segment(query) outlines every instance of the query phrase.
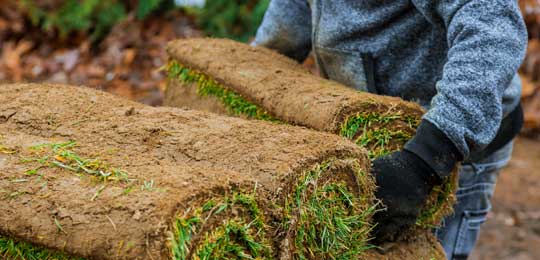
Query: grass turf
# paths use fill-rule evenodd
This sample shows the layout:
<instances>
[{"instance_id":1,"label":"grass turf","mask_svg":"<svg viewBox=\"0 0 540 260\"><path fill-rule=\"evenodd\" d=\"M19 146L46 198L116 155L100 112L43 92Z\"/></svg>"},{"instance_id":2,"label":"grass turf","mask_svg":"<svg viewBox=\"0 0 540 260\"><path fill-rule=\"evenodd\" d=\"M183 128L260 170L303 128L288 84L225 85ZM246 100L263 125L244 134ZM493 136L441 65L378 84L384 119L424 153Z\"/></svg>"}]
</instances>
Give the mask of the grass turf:
<instances>
[{"instance_id":1,"label":"grass turf","mask_svg":"<svg viewBox=\"0 0 540 260\"><path fill-rule=\"evenodd\" d=\"M353 141L358 145L367 149L369 158L373 160L379 157L401 149L405 143L409 140L420 122L420 118L399 113L390 113L364 112L348 117L343 124L339 134ZM280 121L270 116L263 109L254 104L247 101L239 95L218 83L205 74L191 70L174 60L170 60L166 68L169 78L185 83L197 83L198 93L202 96L214 96L234 114L247 116L250 118L274 121ZM435 199L431 201L422 211L416 225L422 228L430 228L437 224L438 220L451 211L450 201L455 189L455 183L449 179L443 185L434 188ZM402 129L393 129L393 127L399 121L403 122ZM240 106L235 104L246 104L250 104Z\"/></svg>"},{"instance_id":2,"label":"grass turf","mask_svg":"<svg viewBox=\"0 0 540 260\"><path fill-rule=\"evenodd\" d=\"M174 260L195 259L267 259L272 258L272 249L270 241L266 238L266 226L264 220L264 216L255 199L255 194L238 193L232 195L206 201L202 206L193 210L189 210L177 218L173 224L173 233L170 241L171 255Z\"/></svg>"},{"instance_id":3,"label":"grass turf","mask_svg":"<svg viewBox=\"0 0 540 260\"><path fill-rule=\"evenodd\" d=\"M377 205L372 205L366 209L365 205L373 202L365 202L366 198L354 195L350 190L347 184L343 182L332 182L320 177L330 168L330 163L324 163L315 167L306 173L302 179L298 182L291 196L286 203L285 212L286 220L284 225L287 230L291 225L295 234L293 259L347 259L358 258L365 251L374 247L369 244L369 236L372 226L369 221L374 213ZM365 178L365 174L358 171L358 178Z\"/></svg>"},{"instance_id":4,"label":"grass turf","mask_svg":"<svg viewBox=\"0 0 540 260\"><path fill-rule=\"evenodd\" d=\"M319 186L316 181L328 165L321 165L307 173L294 192L294 197L286 203L286 219L290 220L296 213L298 220L294 255L299 259L318 257L337 259L348 259L370 248L368 235L371 228L366 221L375 210L375 206L360 212L357 207L358 201L348 190L345 183L326 183ZM188 217L180 217L175 220L173 236L171 240L171 253L174 259L186 259L190 255L195 259L237 258L241 259L272 258L271 245L265 236L263 216L252 195L236 194L229 198L223 198L219 201L210 200ZM360 146L367 148L371 160L399 149L388 145L392 143L403 144L413 136L401 130L393 131L383 125L390 125L396 120L403 120L413 129L420 123L418 118L396 115L383 115L375 113L362 113L348 118L343 125L339 135L351 139ZM24 158L23 163L38 162L40 166L27 171L26 175L34 175L43 167L59 167L78 174L87 174L97 178L101 181L130 182L126 172L108 165L96 159L84 159L70 149L76 145L75 141L64 143L38 145L30 148L43 156L35 158ZM169 77L187 83L197 83L197 93L202 96L213 96L222 102L231 113L255 119L280 122L263 109L252 103L203 74L191 70L172 60L167 67ZM83 259L70 257L64 254L37 247L5 237L0 237L0 256L9 259L44 259L48 260ZM425 228L432 227L453 190L453 182L447 181L442 187L436 187L437 195L434 204L423 210L417 221L417 225ZM231 218L198 239L198 246L191 245L193 237L200 230L211 215L218 215L237 206L245 207L253 220L249 221L239 218ZM0 145L0 154L17 154L17 150ZM152 190L153 181L144 181L141 189ZM375 124L383 127L371 128ZM49 155L42 155L48 149Z\"/></svg>"},{"instance_id":5,"label":"grass turf","mask_svg":"<svg viewBox=\"0 0 540 260\"><path fill-rule=\"evenodd\" d=\"M398 130L393 130L392 125L396 123L397 120L403 120L403 116L399 114L383 114L372 112L364 112L349 117L342 125L340 135L350 139L360 146L366 148L368 151L368 156L372 159L389 154L389 153L400 150L401 148L412 136L409 132L413 132L417 125L413 125L412 122L407 122L410 131Z\"/></svg>"},{"instance_id":6,"label":"grass turf","mask_svg":"<svg viewBox=\"0 0 540 260\"><path fill-rule=\"evenodd\" d=\"M350 117L343 123L342 128L339 134L354 141L360 146L367 148L372 159L389 153L398 149L396 145L389 147L389 145L394 143L403 144L413 136L402 130L391 130L391 124L398 120L404 120L412 130L418 125L419 119L408 116L402 116L399 114L390 114L384 115L376 113L361 113ZM269 113L255 104L248 101L243 97L204 74L190 69L181 64L175 60L171 60L166 67L169 79L176 80L188 84L196 84L197 88L197 93L201 96L212 96L216 98L233 114L246 116L250 118L271 121L279 122L279 120L269 115ZM383 125L374 129L374 125Z\"/></svg>"},{"instance_id":7,"label":"grass turf","mask_svg":"<svg viewBox=\"0 0 540 260\"><path fill-rule=\"evenodd\" d=\"M422 228L427 229L435 228L440 225L440 222L443 217L448 215L453 212L454 197L454 193L456 189L457 182L451 176L446 179L441 186L437 186L433 188L432 194L437 194L431 198L431 199L421 211L419 217L417 218L416 225Z\"/></svg>"},{"instance_id":8,"label":"grass turf","mask_svg":"<svg viewBox=\"0 0 540 260\"><path fill-rule=\"evenodd\" d=\"M25 176L36 176L43 177L40 171L46 168L59 168L71 172L79 177L90 177L96 182L102 185L92 200L96 199L100 192L107 187L108 184L113 183L118 186L125 187L124 196L135 190L136 187L140 187L140 191L153 191L166 192L166 190L156 187L153 180L141 180L130 177L128 172L119 168L113 166L98 158L86 158L78 154L75 150L78 145L73 141L58 143L46 143L33 146L29 148L30 156L21 156L20 163L34 166L25 171Z\"/></svg>"},{"instance_id":9,"label":"grass turf","mask_svg":"<svg viewBox=\"0 0 540 260\"><path fill-rule=\"evenodd\" d=\"M168 76L173 79L177 79L185 83L193 83L197 84L197 93L201 96L211 96L217 98L228 110L231 114L246 116L253 119L278 122L279 120L273 118L270 114L253 103L248 101L240 95L228 89L204 74L195 72L183 66L176 61L170 61L167 66Z\"/></svg>"},{"instance_id":10,"label":"grass turf","mask_svg":"<svg viewBox=\"0 0 540 260\"><path fill-rule=\"evenodd\" d=\"M282 209L282 218L278 233L288 233L294 236L292 255L294 259L351 259L359 256L366 250L374 247L369 244L369 233L372 228L369 220L374 213L377 205L365 206L373 203L353 193L346 183L333 181L325 173L331 166L331 161L307 170L296 184L287 198ZM269 228L265 223L265 217L256 201L255 193L235 193L231 196L210 199L197 208L188 210L176 219L173 225L174 229L170 241L171 254L175 260L180 259L271 259L276 256L272 251L272 244L267 237ZM358 170L356 178L366 178L365 174Z\"/></svg>"},{"instance_id":11,"label":"grass turf","mask_svg":"<svg viewBox=\"0 0 540 260\"><path fill-rule=\"evenodd\" d=\"M133 185L140 181L129 178L127 172L118 168L113 167L102 161L96 158L85 158L76 153L74 149L78 144L73 141L58 143L45 143L29 147L28 151L20 151L16 149L0 145L0 153L15 156L21 157L20 163L27 165L31 164L35 166L25 171L24 176L36 176L43 177L39 170L46 168L59 168L73 173L80 177L89 176L93 178L103 185L98 190L91 200L97 199L100 193L106 188L106 184L111 182L126 185L125 196L133 189ZM41 260L55 260L82 259L84 258L73 257L61 252L47 249L25 242L18 241L7 236L0 236L0 255L2 259ZM154 187L153 180L141 182L140 191L152 191L161 190ZM21 192L12 192L3 199L13 199L22 194ZM55 220L59 232L64 232L60 224ZM32 157L23 157L23 152L28 152Z\"/></svg>"},{"instance_id":12,"label":"grass turf","mask_svg":"<svg viewBox=\"0 0 540 260\"><path fill-rule=\"evenodd\" d=\"M74 257L68 255L64 253L35 246L31 244L26 242L22 242L6 237L0 236L0 258L8 260L84 260L84 258Z\"/></svg>"}]
</instances>

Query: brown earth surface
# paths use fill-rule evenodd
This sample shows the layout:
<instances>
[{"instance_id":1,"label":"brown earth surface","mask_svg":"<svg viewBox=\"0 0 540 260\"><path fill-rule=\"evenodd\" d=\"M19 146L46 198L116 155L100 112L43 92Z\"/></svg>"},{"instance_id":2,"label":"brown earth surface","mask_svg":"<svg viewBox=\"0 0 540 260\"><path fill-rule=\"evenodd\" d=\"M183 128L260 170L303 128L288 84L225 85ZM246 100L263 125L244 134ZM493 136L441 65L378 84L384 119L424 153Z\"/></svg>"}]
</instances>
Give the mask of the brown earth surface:
<instances>
[{"instance_id":1,"label":"brown earth surface","mask_svg":"<svg viewBox=\"0 0 540 260\"><path fill-rule=\"evenodd\" d=\"M424 260L445 260L446 258L444 251L440 244L432 234L428 232L422 232L416 236L405 242L405 241L387 244L376 250L370 250L363 259L376 260L393 260L397 259Z\"/></svg>"},{"instance_id":2,"label":"brown earth surface","mask_svg":"<svg viewBox=\"0 0 540 260\"><path fill-rule=\"evenodd\" d=\"M356 194L371 197L370 179L354 180L357 164L367 173L369 166L365 151L340 137L296 127L225 117L207 113L170 108L154 108L115 97L106 93L89 89L54 85L2 85L0 89L0 132L3 138L2 145L17 152L1 154L0 188L3 203L0 203L0 233L52 248L61 249L74 254L97 259L160 259L169 258L166 241L169 224L177 212L188 208L196 198L225 192L233 187L254 187L256 182L259 198L277 201L289 192L289 184L305 170L317 164L334 158L337 171L328 171L332 178L340 178L355 186ZM91 178L85 178L55 167L42 167L39 176L29 176L24 172L35 165L21 163L21 159L31 156L28 152L32 145L69 140L77 141L77 152L86 156L97 156L111 165L125 170L137 184L147 181L153 181L154 191L141 190L121 196L126 187L112 181L102 188Z\"/></svg>"},{"instance_id":3,"label":"brown earth surface","mask_svg":"<svg viewBox=\"0 0 540 260\"><path fill-rule=\"evenodd\" d=\"M181 84L169 83L169 87L165 90L164 99L164 106L173 107L184 108L188 108L196 110L210 112L219 114L224 115L228 115L230 114L225 105L221 103L219 99L213 96L202 96L197 93L197 88L196 83L191 83L188 87L187 83Z\"/></svg>"},{"instance_id":4,"label":"brown earth surface","mask_svg":"<svg viewBox=\"0 0 540 260\"><path fill-rule=\"evenodd\" d=\"M482 227L479 243L470 258L474 260L503 259L531 260L540 258L540 194L539 190L540 184L540 140L520 137L515 141L513 156L508 166L502 172L499 178L495 192L492 211L488 216L488 220Z\"/></svg>"}]
</instances>

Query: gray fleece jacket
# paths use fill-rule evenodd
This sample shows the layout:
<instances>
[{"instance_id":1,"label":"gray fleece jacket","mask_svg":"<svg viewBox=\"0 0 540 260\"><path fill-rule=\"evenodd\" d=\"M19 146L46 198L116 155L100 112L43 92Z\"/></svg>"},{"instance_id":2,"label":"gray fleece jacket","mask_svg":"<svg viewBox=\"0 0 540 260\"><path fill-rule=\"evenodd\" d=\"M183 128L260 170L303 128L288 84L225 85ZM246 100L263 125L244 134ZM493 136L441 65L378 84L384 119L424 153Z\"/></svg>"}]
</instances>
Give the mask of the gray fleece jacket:
<instances>
[{"instance_id":1,"label":"gray fleece jacket","mask_svg":"<svg viewBox=\"0 0 540 260\"><path fill-rule=\"evenodd\" d=\"M526 29L517 2L513 0L272 0L253 44L267 47L301 61L312 49L322 75L359 90L398 97L417 102L429 110L423 118L444 132L466 159L470 153L484 149L496 136L503 118L519 105L521 84L516 72L524 57L527 41Z\"/></svg>"}]
</instances>

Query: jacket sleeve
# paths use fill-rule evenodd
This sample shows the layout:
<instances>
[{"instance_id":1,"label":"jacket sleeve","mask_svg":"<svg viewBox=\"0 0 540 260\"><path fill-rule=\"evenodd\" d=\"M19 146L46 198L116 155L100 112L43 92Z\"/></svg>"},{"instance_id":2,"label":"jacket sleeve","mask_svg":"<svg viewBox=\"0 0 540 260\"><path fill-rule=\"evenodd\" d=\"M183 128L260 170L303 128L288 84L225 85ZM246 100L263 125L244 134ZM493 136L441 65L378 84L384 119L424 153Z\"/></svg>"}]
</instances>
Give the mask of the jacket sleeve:
<instances>
[{"instance_id":1,"label":"jacket sleeve","mask_svg":"<svg viewBox=\"0 0 540 260\"><path fill-rule=\"evenodd\" d=\"M266 12L262 23L257 32L256 38L252 45L259 46L263 46L277 51L282 54L301 62L307 57L311 49L311 10L307 0L272 0Z\"/></svg>"},{"instance_id":2,"label":"jacket sleeve","mask_svg":"<svg viewBox=\"0 0 540 260\"><path fill-rule=\"evenodd\" d=\"M447 35L447 41L449 48L441 79L436 84L437 93L432 100L430 108L424 118L445 133L466 159L471 153L485 148L494 138L500 126L503 115L502 99L505 89L509 86L517 71L524 57L527 43L527 34L523 19L516 0L413 0L413 4L433 23L446 27Z\"/></svg>"}]
</instances>

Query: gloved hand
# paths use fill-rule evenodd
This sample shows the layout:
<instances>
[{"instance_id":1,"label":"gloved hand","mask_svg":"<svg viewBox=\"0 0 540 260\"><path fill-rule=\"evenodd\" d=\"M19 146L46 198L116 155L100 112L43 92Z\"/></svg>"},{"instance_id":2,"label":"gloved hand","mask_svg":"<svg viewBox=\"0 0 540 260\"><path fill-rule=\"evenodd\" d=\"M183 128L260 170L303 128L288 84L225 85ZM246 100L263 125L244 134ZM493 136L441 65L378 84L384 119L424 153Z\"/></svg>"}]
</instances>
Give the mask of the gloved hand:
<instances>
[{"instance_id":1,"label":"gloved hand","mask_svg":"<svg viewBox=\"0 0 540 260\"><path fill-rule=\"evenodd\" d=\"M374 233L376 242L389 241L394 240L398 234L415 224L421 210L425 204L428 196L434 186L442 184L443 180L450 175L457 162L462 160L462 156L450 139L434 125L427 121L423 121L418 128L415 137L406 144L403 150L374 160L372 169L378 188L376 192L376 197L381 200L386 209L376 213L374 219L377 224Z\"/></svg>"}]
</instances>

